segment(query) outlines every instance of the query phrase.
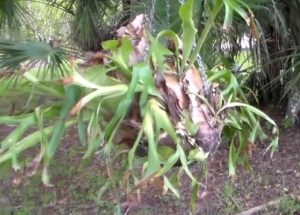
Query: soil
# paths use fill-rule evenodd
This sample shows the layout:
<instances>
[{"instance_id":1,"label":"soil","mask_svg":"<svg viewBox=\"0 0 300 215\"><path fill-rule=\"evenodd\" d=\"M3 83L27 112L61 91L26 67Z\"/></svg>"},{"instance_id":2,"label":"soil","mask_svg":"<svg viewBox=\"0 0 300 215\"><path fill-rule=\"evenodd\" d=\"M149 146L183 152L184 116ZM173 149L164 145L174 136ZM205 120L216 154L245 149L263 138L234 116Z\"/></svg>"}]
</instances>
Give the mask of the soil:
<instances>
[{"instance_id":1,"label":"soil","mask_svg":"<svg viewBox=\"0 0 300 215\"><path fill-rule=\"evenodd\" d=\"M190 186L187 177L183 176L182 182L181 197L178 198L169 193L161 195L162 191L161 187L155 183L142 190L141 193L124 198L119 194L109 190L100 198L101 189L106 186L106 169L101 157L96 157L90 165L79 168L84 151L80 144L74 128L64 140L57 154L56 161L51 167L52 181L56 187L44 187L41 183L41 173L27 180L23 179L17 187L12 182L16 174L12 173L0 179L0 214L76 214L80 215L87 214L114 214L114 197L119 195L122 202L121 207L123 214L162 214L171 215L176 214L181 215L190 214L190 206L189 201L191 194ZM269 152L264 153L268 144L258 144L250 158L251 166L238 168L237 177L233 180L228 177L227 157L228 151L226 144L220 147L214 156L208 163L208 173L203 185L197 204L196 214L207 215L236 214L254 207L292 194L299 198L300 194L300 126L292 129L280 128L280 142L278 150L271 159ZM283 214L300 214L300 203L286 200L273 207L268 207L253 214L268 214L272 215ZM0 140L12 130L12 126L0 126ZM280 125L283 117L282 113L273 111L269 113ZM193 167L195 171L199 171L197 167ZM3 169L0 173L3 177Z\"/></svg>"}]
</instances>

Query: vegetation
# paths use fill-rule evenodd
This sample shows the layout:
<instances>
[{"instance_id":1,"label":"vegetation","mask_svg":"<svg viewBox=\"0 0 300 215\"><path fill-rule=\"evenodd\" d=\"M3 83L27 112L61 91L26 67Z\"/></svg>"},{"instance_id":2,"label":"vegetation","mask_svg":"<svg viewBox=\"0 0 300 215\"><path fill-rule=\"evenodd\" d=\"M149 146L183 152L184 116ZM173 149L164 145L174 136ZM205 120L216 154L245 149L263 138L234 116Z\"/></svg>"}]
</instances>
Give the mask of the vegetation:
<instances>
[{"instance_id":1,"label":"vegetation","mask_svg":"<svg viewBox=\"0 0 300 215\"><path fill-rule=\"evenodd\" d=\"M4 111L0 117L0 124L13 124L15 129L1 141L0 165L10 164L15 171L24 170L25 176L31 176L40 170L43 183L51 187L49 172L62 139L69 128L76 127L80 141L85 150L82 161L88 164L99 152L105 161L109 179L106 186L121 190L128 195L156 180L162 180L165 192L169 190L179 198L180 176L184 173L191 179L193 192L190 208L195 212L195 204L205 171L205 163L214 153L220 142L229 143L228 167L230 176L235 179L237 164L247 164L247 158L255 144L267 141L271 154L277 149L279 132L276 123L260 110L251 105L251 101L269 102L270 93L283 96L296 86L297 75L297 48L283 43L273 48L267 39L269 23L262 23L259 19L265 16L265 11L276 11L274 19L281 21L274 27L275 37L279 34L279 26L287 29L283 11L279 11L281 3L294 9L297 2L286 3L272 1L273 9L264 7L271 1L253 1L249 3L239 0L196 1L188 0L181 5L180 1L140 1L137 7L135 1L120 0L91 1L50 1L32 2L12 0L5 0L0 3L0 16L1 24L0 59L1 77L0 96L7 99L7 104L15 103L10 111ZM191 167L198 165L204 170L199 175L192 172ZM243 46L245 36L249 39L246 50ZM261 118L269 124L263 129ZM287 52L281 53L278 47L284 47ZM37 153L26 156L29 149ZM26 103L16 102L21 96ZM120 214L120 204L115 209ZM292 117L298 111L291 111ZM136 15L141 11L147 14ZM115 199L121 200L117 193ZM79 59L86 55L85 60ZM287 87L282 91L282 85Z\"/></svg>"}]
</instances>

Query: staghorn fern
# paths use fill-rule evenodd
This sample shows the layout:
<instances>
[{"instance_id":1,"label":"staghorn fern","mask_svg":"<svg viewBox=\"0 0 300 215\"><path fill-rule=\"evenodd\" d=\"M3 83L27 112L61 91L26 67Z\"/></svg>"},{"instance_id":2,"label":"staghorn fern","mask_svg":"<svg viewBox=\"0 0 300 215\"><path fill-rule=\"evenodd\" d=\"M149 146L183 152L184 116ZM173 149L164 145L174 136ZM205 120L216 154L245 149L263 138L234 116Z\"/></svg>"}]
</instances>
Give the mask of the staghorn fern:
<instances>
[{"instance_id":1,"label":"staghorn fern","mask_svg":"<svg viewBox=\"0 0 300 215\"><path fill-rule=\"evenodd\" d=\"M190 165L195 164L202 165L213 153L220 142L221 131L229 138L230 147L229 160L229 173L234 176L236 166L241 158L243 149L249 144L253 144L263 134L257 117L265 118L274 128L274 139L269 146L275 151L278 141L278 132L276 124L262 112L247 104L247 100L235 76L228 70L221 71L213 69L209 78L210 91L206 94L203 88L205 80L197 67L192 64L207 38L208 34L213 27L213 22L224 5L222 1L216 1L212 14L201 33L195 49L193 47L197 33L194 26L192 13L193 1L189 0L179 8L182 21L182 42L174 31L163 31L153 38L145 30L145 16L141 15L118 31L119 38L102 43L104 51L96 54L98 64L85 68L72 67L71 75L59 81L53 80L49 83L34 76L34 81L27 78L26 82L39 88L41 92L48 93L59 100L36 106L33 112L16 116L0 116L0 123L13 123L18 126L11 134L13 141L9 142L7 138L1 142L0 164L10 160L17 171L21 166L17 159L23 151L39 145L41 150L37 157L27 164L33 173L39 168L39 163L44 162L43 181L46 185L50 185L48 168L60 144L62 136L70 126L77 124L81 141L86 147L85 159L91 158L98 150L104 155L108 165L109 175L114 171L113 162L120 159L123 166L115 171L120 175L128 174L128 182L131 186L130 192L150 181L162 177L166 188L178 196L179 192L167 174L178 162L181 168L175 173L179 175L184 171L190 178L194 185L193 192L199 192L200 180L190 171ZM24 131L35 124L38 130L28 136L24 136ZM121 186L116 180L112 180L115 186ZM218 85L212 82L218 82L223 88L219 90ZM125 149L120 146L126 144ZM143 149L144 153L137 153ZM195 204L196 198L191 202ZM174 45L173 50L169 45Z\"/></svg>"}]
</instances>

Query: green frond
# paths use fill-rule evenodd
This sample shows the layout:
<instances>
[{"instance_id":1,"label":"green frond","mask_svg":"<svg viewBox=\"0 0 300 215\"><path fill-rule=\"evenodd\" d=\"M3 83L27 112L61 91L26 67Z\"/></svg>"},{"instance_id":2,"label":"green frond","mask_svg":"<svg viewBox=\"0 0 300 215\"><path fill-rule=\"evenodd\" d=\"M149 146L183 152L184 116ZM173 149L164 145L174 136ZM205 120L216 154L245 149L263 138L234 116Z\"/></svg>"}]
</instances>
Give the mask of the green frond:
<instances>
[{"instance_id":1,"label":"green frond","mask_svg":"<svg viewBox=\"0 0 300 215\"><path fill-rule=\"evenodd\" d=\"M67 52L62 48L56 47L52 47L51 44L35 41L10 41L0 40L0 69L5 72L6 71L11 71L15 74L22 74L30 70L33 70L39 74L41 72L44 78L52 78L58 76L64 76L70 72L70 66L67 57Z\"/></svg>"},{"instance_id":2,"label":"green frond","mask_svg":"<svg viewBox=\"0 0 300 215\"><path fill-rule=\"evenodd\" d=\"M18 0L1 0L0 3L0 27L1 35L6 36L4 37L12 36L16 36L13 34L19 31L17 30L21 28L19 27L26 22L25 16L26 12L24 8L22 6L20 1Z\"/></svg>"},{"instance_id":3,"label":"green frond","mask_svg":"<svg viewBox=\"0 0 300 215\"><path fill-rule=\"evenodd\" d=\"M73 34L72 36L77 44L84 50L89 51L89 50L96 51L101 49L101 42L112 38L115 32L120 26L119 22L123 22L122 19L122 0L111 1L107 0L103 1L95 0L87 0L89 1L77 0L75 6L75 11L74 18L72 22Z\"/></svg>"}]
</instances>

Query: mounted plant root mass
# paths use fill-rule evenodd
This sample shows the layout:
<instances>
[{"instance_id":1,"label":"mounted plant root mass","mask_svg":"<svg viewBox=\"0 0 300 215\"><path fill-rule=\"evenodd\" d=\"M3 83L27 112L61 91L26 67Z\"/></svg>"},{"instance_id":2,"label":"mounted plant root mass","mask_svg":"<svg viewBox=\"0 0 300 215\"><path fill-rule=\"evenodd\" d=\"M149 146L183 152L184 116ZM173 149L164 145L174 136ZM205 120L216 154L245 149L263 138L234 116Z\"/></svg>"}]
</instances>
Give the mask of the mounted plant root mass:
<instances>
[{"instance_id":1,"label":"mounted plant root mass","mask_svg":"<svg viewBox=\"0 0 300 215\"><path fill-rule=\"evenodd\" d=\"M234 75L229 70L201 71L193 63L193 56L197 56L202 43L213 25L210 21L204 28L198 43L196 43L196 31L192 18L193 0L188 0L180 8L179 14L182 20L182 39L172 30L164 30L154 37L147 33L147 20L144 14L139 15L131 22L117 31L118 39L102 42L103 51L89 55L87 61L80 65L73 65L71 75L57 81L46 81L20 76L31 86L39 87L40 92L45 92L58 99L54 102L38 105L34 111L20 116L0 116L0 123L12 123L17 125L16 129L1 142L0 164L11 160L16 171L22 167L17 158L23 151L40 144L42 149L35 159L24 164L27 175L32 175L38 168L40 163L43 163L42 179L45 185L50 185L49 168L66 129L77 124L80 141L87 149L83 158L87 159L101 152L107 163L107 173L111 187L120 189L128 194L156 180L161 180L165 192L171 190L176 196L180 196L177 186L183 172L192 180L193 190L192 202L195 203L201 182L190 170L190 165L194 164L203 165L217 148L221 141L221 136L229 142L229 174L234 177L236 167L248 148L266 135L259 124L258 117L265 118L273 127L271 147L273 153L278 143L278 130L275 122L262 112L248 104L245 96ZM212 10L215 18L224 1L216 1L216 8ZM34 126L39 129L33 133L24 137L26 130ZM116 194L115 199L119 200L120 196ZM175 164L180 166L174 169Z\"/></svg>"},{"instance_id":2,"label":"mounted plant root mass","mask_svg":"<svg viewBox=\"0 0 300 215\"><path fill-rule=\"evenodd\" d=\"M93 56L89 56L89 62L101 62L100 66L110 66L115 63L123 67L124 71L120 71L119 68L107 73L107 77L120 82L130 82L128 89L124 92L126 100L117 107L117 114L119 110L122 119L118 125L116 115L110 122L108 126L113 125L111 131L107 133L104 145L108 142L119 144L124 143L131 148L139 133L144 131L147 141L158 143L154 144L156 148L161 146L170 147L170 150L175 150L178 143L186 153L192 149L197 149L206 157L213 151L214 151L221 140L221 132L224 125L224 118L223 114L216 115L217 111L222 107L223 101L217 84L211 84L208 96L204 92L204 85L203 80L198 69L187 64L182 72L180 72L182 47L180 39L170 31L162 32L157 39L151 38L145 31L146 18L143 14L136 17L128 26L120 28L118 31L119 40L115 40L104 42L103 47L110 50L109 52L97 53ZM83 97L72 110L70 114L75 114L79 112L85 104L85 97ZM154 134L147 134L148 129L145 125L145 121L149 116ZM166 37L165 46L161 44L159 39L164 36ZM121 54L127 52L127 57ZM70 82L68 77L65 82ZM77 82L74 78L73 83ZM173 40L170 36L174 36Z\"/></svg>"}]
</instances>

